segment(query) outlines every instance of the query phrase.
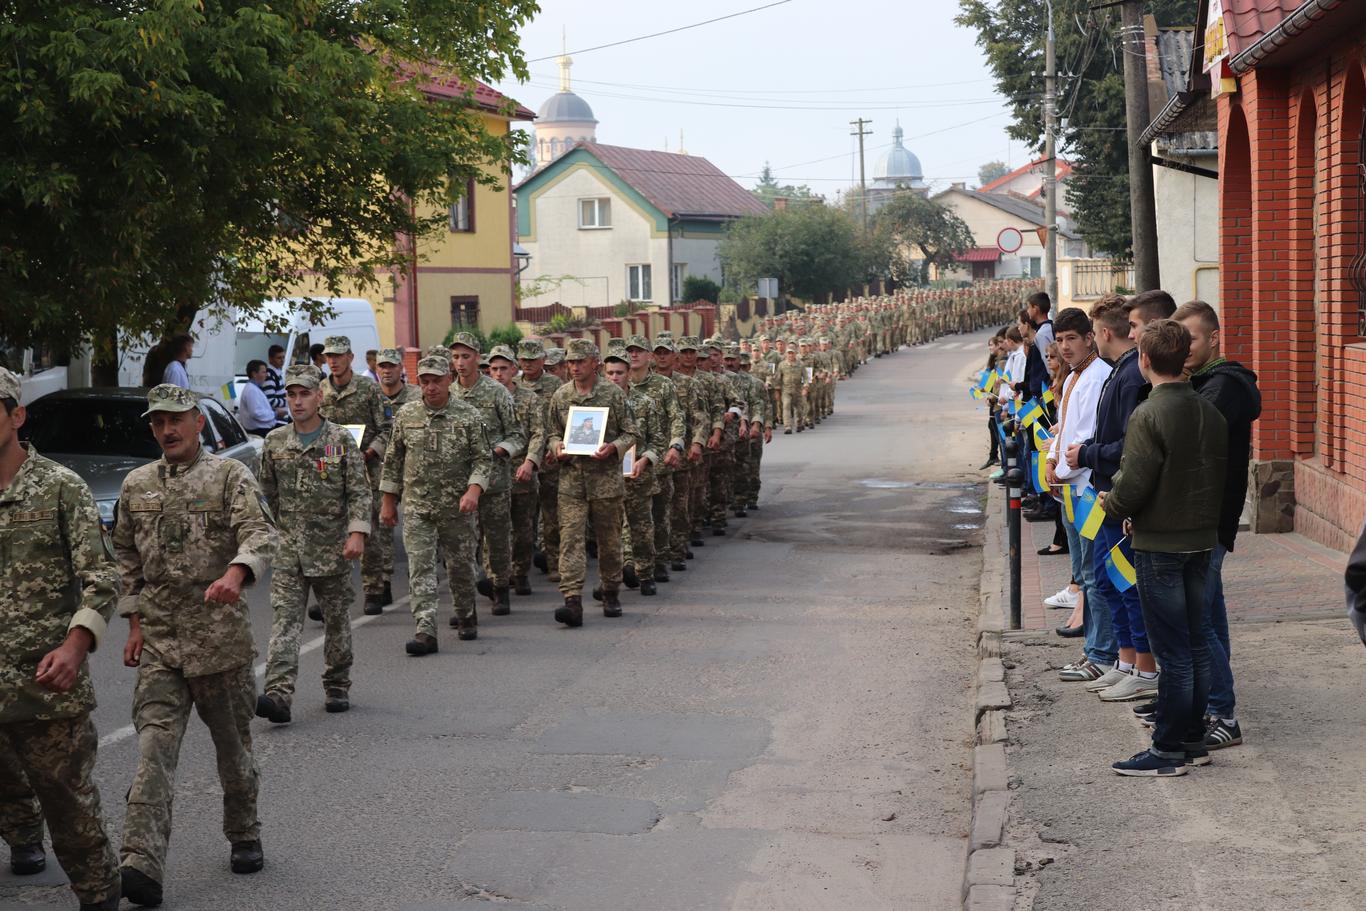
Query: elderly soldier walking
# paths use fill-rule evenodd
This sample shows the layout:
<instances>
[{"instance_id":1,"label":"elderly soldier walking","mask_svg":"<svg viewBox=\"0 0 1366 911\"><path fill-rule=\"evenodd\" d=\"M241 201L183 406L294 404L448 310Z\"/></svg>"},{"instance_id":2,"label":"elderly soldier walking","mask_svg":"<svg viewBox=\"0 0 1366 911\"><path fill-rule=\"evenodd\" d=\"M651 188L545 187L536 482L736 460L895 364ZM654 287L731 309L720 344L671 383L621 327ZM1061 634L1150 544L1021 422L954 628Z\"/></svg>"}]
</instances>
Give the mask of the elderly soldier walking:
<instances>
[{"instance_id":1,"label":"elderly soldier walking","mask_svg":"<svg viewBox=\"0 0 1366 911\"><path fill-rule=\"evenodd\" d=\"M417 633L405 646L408 655L420 656L436 652L437 564L444 555L457 625L463 623L472 629L475 597L475 514L493 466L491 452L478 411L451 395L450 359L442 354L421 358L417 372L423 400L404 405L395 416L393 438L383 466L380 522L390 528L397 524L399 499L404 503L404 545L408 555L411 606Z\"/></svg>"},{"instance_id":2,"label":"elderly soldier walking","mask_svg":"<svg viewBox=\"0 0 1366 911\"><path fill-rule=\"evenodd\" d=\"M372 494L371 526L377 522L379 477L390 434L391 421L387 416L379 386L369 378L355 374L352 369L353 355L349 338L345 336L330 336L325 340L323 353L328 363L330 373L323 384L321 414L330 422L340 425L362 425L364 429L360 442ZM366 613L378 613L380 608L392 602L391 586L385 582L392 574L392 549L389 550L387 566L383 546L368 539L361 565ZM323 620L321 610L316 605L308 610L312 619Z\"/></svg>"},{"instance_id":3,"label":"elderly soldier walking","mask_svg":"<svg viewBox=\"0 0 1366 911\"><path fill-rule=\"evenodd\" d=\"M622 551L621 532L625 486L620 464L625 454L638 440L635 424L628 411L624 392L598 375L598 348L586 339L571 339L565 352L572 379L552 396L548 417L548 450L561 461L559 504L561 525L560 588L565 604L555 611L555 620L574 628L582 625L583 615L581 595L586 575L586 538L589 521L595 533L603 592L604 617L620 617L621 609L618 594L622 579ZM570 409L576 407L607 408L604 443L590 456L567 455L564 450L564 438Z\"/></svg>"},{"instance_id":4,"label":"elderly soldier walking","mask_svg":"<svg viewBox=\"0 0 1366 911\"><path fill-rule=\"evenodd\" d=\"M558 462L554 459L543 459L537 472L538 494L539 530L543 567L550 582L558 582L559 529L558 510ZM517 382L518 388L527 389L535 393L541 404L543 425L551 397L565 381L546 369L549 362L548 354L541 341L533 339L523 339L518 345L518 357L522 372Z\"/></svg>"},{"instance_id":5,"label":"elderly soldier walking","mask_svg":"<svg viewBox=\"0 0 1366 911\"><path fill-rule=\"evenodd\" d=\"M192 392L165 383L149 390L147 417L163 455L156 462L136 468L126 476L118 504L113 542L121 573L123 593L118 609L131 623L123 661L138 670L132 705L141 759L128 795L121 854L123 895L141 906L160 904L170 830L175 771L190 712L193 708L208 728L215 747L224 800L224 832L231 844L231 869L236 873L254 873L264 866L257 806L258 773L252 752L250 722L255 708L254 647L249 615L241 590L263 576L275 551L278 539L255 478L244 464L205 452L200 443L205 419Z\"/></svg>"},{"instance_id":6,"label":"elderly soldier walking","mask_svg":"<svg viewBox=\"0 0 1366 911\"><path fill-rule=\"evenodd\" d=\"M479 413L492 448L493 463L488 485L480 499L478 519L487 579L483 593L492 600L494 615L504 615L510 612L509 590L512 576L511 541L511 460L521 457L526 449L526 436L517 418L512 396L499 382L479 372L480 344L470 332L460 332L455 335L449 348L456 379L450 390L452 396L474 407ZM460 627L460 639L477 638L477 612Z\"/></svg>"},{"instance_id":7,"label":"elderly soldier walking","mask_svg":"<svg viewBox=\"0 0 1366 911\"><path fill-rule=\"evenodd\" d=\"M392 579L394 564L394 530L377 522L379 498L377 480L381 470L382 462L372 462L367 473L372 477L371 490L372 495L371 532L366 541L367 551L374 548L382 577L382 596L378 599L367 596L364 606L364 613L373 615L382 613L383 607L392 601ZM379 380L379 388L384 415L390 425L399 408L411 401L420 401L419 388L404 381L403 354L399 348L384 348L379 351L376 360L376 370Z\"/></svg>"},{"instance_id":8,"label":"elderly soldier walking","mask_svg":"<svg viewBox=\"0 0 1366 911\"><path fill-rule=\"evenodd\" d=\"M350 669L353 663L349 607L354 597L349 563L362 555L370 528L372 495L362 456L349 430L320 417L322 374L313 365L294 365L285 375L286 401L294 423L269 433L262 454L260 481L267 504L276 517L282 535L271 578L271 605L274 617L263 693L257 700L256 715L277 724L289 723L297 673L305 604L310 590L323 613L325 626L323 680L326 712L343 712L349 709Z\"/></svg>"},{"instance_id":9,"label":"elderly soldier walking","mask_svg":"<svg viewBox=\"0 0 1366 911\"><path fill-rule=\"evenodd\" d=\"M19 442L18 433L26 418L19 377L0 367L0 629L0 775L0 827L11 844L14 873L37 873L43 869L42 816L46 817L54 848L82 909L114 911L121 897L117 862L104 826L99 793L93 779L98 738L89 714L96 704L85 656L101 642L117 598L117 572L104 550L96 504L87 485L74 473Z\"/></svg>"},{"instance_id":10,"label":"elderly soldier walking","mask_svg":"<svg viewBox=\"0 0 1366 911\"><path fill-rule=\"evenodd\" d=\"M506 388L513 398L516 419L527 444L523 459L513 474L511 491L512 583L515 593L523 596L532 594L528 576L533 560L539 495L538 478L545 450L544 405L532 387L518 385L514 379L517 371L516 357L510 347L498 344L489 354L491 376Z\"/></svg>"}]
</instances>

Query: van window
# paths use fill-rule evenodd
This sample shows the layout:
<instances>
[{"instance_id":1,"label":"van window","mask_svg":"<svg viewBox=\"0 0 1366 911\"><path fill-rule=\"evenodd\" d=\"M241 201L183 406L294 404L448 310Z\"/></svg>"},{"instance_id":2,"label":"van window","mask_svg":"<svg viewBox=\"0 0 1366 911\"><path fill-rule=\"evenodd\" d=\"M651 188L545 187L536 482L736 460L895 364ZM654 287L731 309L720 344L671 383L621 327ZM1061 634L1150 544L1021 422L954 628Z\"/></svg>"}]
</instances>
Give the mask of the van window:
<instances>
[{"instance_id":1,"label":"van window","mask_svg":"<svg viewBox=\"0 0 1366 911\"><path fill-rule=\"evenodd\" d=\"M230 417L221 404L209 399L203 399L201 403L201 409L205 411L224 447L229 448L239 445L247 440L245 434L235 420Z\"/></svg>"},{"instance_id":2,"label":"van window","mask_svg":"<svg viewBox=\"0 0 1366 911\"><path fill-rule=\"evenodd\" d=\"M256 359L269 363L268 352L272 345L288 346L289 334L277 333L239 331L237 335L234 370L236 375L245 376L247 363Z\"/></svg>"}]
</instances>

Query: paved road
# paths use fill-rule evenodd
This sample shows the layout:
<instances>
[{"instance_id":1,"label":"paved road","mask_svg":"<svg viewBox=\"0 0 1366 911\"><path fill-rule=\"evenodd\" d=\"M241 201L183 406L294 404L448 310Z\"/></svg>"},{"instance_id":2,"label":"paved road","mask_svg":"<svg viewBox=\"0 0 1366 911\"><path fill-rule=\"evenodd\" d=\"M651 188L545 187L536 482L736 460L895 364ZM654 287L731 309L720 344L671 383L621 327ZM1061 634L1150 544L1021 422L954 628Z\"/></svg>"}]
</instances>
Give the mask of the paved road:
<instances>
[{"instance_id":1,"label":"paved road","mask_svg":"<svg viewBox=\"0 0 1366 911\"><path fill-rule=\"evenodd\" d=\"M405 611L391 611L357 629L352 712L339 717L321 711L319 650L305 654L293 725L256 728L267 868L254 878L229 874L211 746L202 726L193 723L183 751L165 906L180 909L458 909L501 903L524 909L946 909L957 902L969 820L971 634L980 568L981 486L975 467L985 430L957 379L978 361L979 335L877 360L841 387L836 416L813 433L778 437L765 458L762 511L732 523L734 538L697 550L697 559L651 600L628 592L620 621L591 614L580 631L560 629L548 616L559 599L541 576L508 618L486 619L477 643L459 643L443 628L441 653L418 660L402 655L412 627ZM98 773L112 832L120 831L123 798L135 764L135 742L124 734L133 675L117 661L122 624L116 622L106 648L94 658L103 745ZM71 902L56 865L36 883L0 875L0 908L63 908ZM270 625L262 589L253 594L253 620L262 653Z\"/></svg>"}]
</instances>

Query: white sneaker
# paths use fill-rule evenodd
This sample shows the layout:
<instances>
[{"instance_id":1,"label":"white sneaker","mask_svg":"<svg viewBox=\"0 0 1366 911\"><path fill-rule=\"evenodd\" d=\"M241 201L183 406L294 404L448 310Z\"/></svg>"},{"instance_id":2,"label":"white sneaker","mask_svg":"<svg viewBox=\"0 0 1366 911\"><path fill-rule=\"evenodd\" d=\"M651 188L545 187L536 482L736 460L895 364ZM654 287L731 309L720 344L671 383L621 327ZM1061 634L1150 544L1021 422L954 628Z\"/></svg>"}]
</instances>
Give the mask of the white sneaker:
<instances>
[{"instance_id":1,"label":"white sneaker","mask_svg":"<svg viewBox=\"0 0 1366 911\"><path fill-rule=\"evenodd\" d=\"M1130 675L1130 672L1121 670L1117 665L1111 668L1100 678L1087 684L1084 688L1089 692L1099 692L1108 688L1118 683Z\"/></svg>"},{"instance_id":2,"label":"white sneaker","mask_svg":"<svg viewBox=\"0 0 1366 911\"><path fill-rule=\"evenodd\" d=\"M1141 677L1138 673L1134 673L1109 688L1097 694L1102 701L1111 702L1122 702L1155 697L1158 691L1158 677L1148 678Z\"/></svg>"},{"instance_id":3,"label":"white sneaker","mask_svg":"<svg viewBox=\"0 0 1366 911\"><path fill-rule=\"evenodd\" d=\"M1075 608L1079 600L1079 592L1073 592L1069 585L1054 595L1044 600L1044 604L1051 607L1068 609Z\"/></svg>"}]
</instances>

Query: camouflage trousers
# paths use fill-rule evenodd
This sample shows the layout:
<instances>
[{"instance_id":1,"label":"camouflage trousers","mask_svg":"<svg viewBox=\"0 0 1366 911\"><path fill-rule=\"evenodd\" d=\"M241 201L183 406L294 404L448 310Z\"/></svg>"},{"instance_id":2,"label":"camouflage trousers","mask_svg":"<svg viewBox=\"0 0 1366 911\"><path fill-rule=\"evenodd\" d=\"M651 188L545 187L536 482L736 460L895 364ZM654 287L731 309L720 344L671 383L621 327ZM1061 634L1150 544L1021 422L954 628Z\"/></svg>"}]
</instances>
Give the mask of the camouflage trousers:
<instances>
[{"instance_id":1,"label":"camouflage trousers","mask_svg":"<svg viewBox=\"0 0 1366 911\"><path fill-rule=\"evenodd\" d=\"M654 486L653 466L638 479L627 479L624 506L626 532L623 544L625 562L634 567L639 577L643 579L652 577L655 565L655 546L652 490Z\"/></svg>"},{"instance_id":2,"label":"camouflage trousers","mask_svg":"<svg viewBox=\"0 0 1366 911\"><path fill-rule=\"evenodd\" d=\"M733 494L733 501L736 509L742 509L753 503L757 502L759 486L759 465L762 457L764 445L762 435L759 439L744 441L736 447L735 488Z\"/></svg>"},{"instance_id":3,"label":"camouflage trousers","mask_svg":"<svg viewBox=\"0 0 1366 911\"><path fill-rule=\"evenodd\" d=\"M726 444L714 456L709 475L709 513L713 529L727 527L727 508L731 502L735 459L735 444Z\"/></svg>"},{"instance_id":4,"label":"camouflage trousers","mask_svg":"<svg viewBox=\"0 0 1366 911\"><path fill-rule=\"evenodd\" d=\"M690 513L693 488L693 476L697 473L692 463L687 463L689 468L676 471L672 477L672 488L670 500L669 542L667 552L669 560L673 562L685 562L692 527Z\"/></svg>"},{"instance_id":5,"label":"camouflage trousers","mask_svg":"<svg viewBox=\"0 0 1366 911\"><path fill-rule=\"evenodd\" d=\"M667 570L668 558L671 541L671 517L674 483L674 474L669 472L658 474L655 492L651 496L651 504L654 534L654 565L657 570Z\"/></svg>"},{"instance_id":6,"label":"camouflage trousers","mask_svg":"<svg viewBox=\"0 0 1366 911\"><path fill-rule=\"evenodd\" d=\"M42 816L34 821L32 813L40 803L50 831L53 851L70 881L72 890L81 903L95 903L105 900L119 888L118 863L104 825L100 795L93 778L99 739L88 712L74 718L0 724L0 775L0 824L8 841L12 832L27 839L17 844L41 842Z\"/></svg>"},{"instance_id":7,"label":"camouflage trousers","mask_svg":"<svg viewBox=\"0 0 1366 911\"><path fill-rule=\"evenodd\" d=\"M353 664L352 637L349 609L354 597L350 573L310 578L302 574L296 561L274 563L271 578L271 603L273 622L263 689L266 694L277 696L287 705L292 704L299 664L299 656L307 598L310 590L324 617L324 650L325 668L322 679L325 691L349 691L351 682L349 672Z\"/></svg>"},{"instance_id":8,"label":"camouflage trousers","mask_svg":"<svg viewBox=\"0 0 1366 911\"><path fill-rule=\"evenodd\" d=\"M509 587L512 571L512 543L511 492L509 487L497 492L484 492L479 501L478 519L484 572L496 588Z\"/></svg>"},{"instance_id":9,"label":"camouflage trousers","mask_svg":"<svg viewBox=\"0 0 1366 911\"><path fill-rule=\"evenodd\" d=\"M559 566L560 579L559 590L566 597L581 596L586 577L586 541L590 523L595 535L600 577L605 591L619 591L622 582L623 553L621 536L623 508L623 497L588 498L582 484L566 483L562 478L559 493L560 543Z\"/></svg>"},{"instance_id":10,"label":"camouflage trousers","mask_svg":"<svg viewBox=\"0 0 1366 911\"><path fill-rule=\"evenodd\" d=\"M531 569L535 545L537 516L539 508L539 489L535 478L526 486L514 486L511 496L511 573L514 578L528 576Z\"/></svg>"},{"instance_id":11,"label":"camouflage trousers","mask_svg":"<svg viewBox=\"0 0 1366 911\"><path fill-rule=\"evenodd\" d=\"M560 525L558 508L559 468L542 473L538 476L539 490L539 526L541 550L547 560L547 573L558 573L560 545Z\"/></svg>"},{"instance_id":12,"label":"camouflage trousers","mask_svg":"<svg viewBox=\"0 0 1366 911\"><path fill-rule=\"evenodd\" d=\"M392 579L394 560L392 528L382 528L379 521L379 510L383 499L378 487L379 468L377 464L368 469L371 476L372 510L370 520L372 529L381 529L388 534L373 534L367 535L361 566L362 587L366 595L383 595L385 584Z\"/></svg>"},{"instance_id":13,"label":"camouflage trousers","mask_svg":"<svg viewBox=\"0 0 1366 911\"><path fill-rule=\"evenodd\" d=\"M138 736L140 761L128 794L120 861L163 883L165 879L164 867L171 830L175 775L182 743L192 707L208 729L216 751L218 773L223 792L223 831L230 843L260 838L257 804L259 777L253 754L250 727L256 700L255 675L250 664L217 674L187 678L180 669L165 665L144 649L133 696L133 717Z\"/></svg>"},{"instance_id":14,"label":"camouflage trousers","mask_svg":"<svg viewBox=\"0 0 1366 911\"><path fill-rule=\"evenodd\" d=\"M475 548L477 533L474 515L461 513L453 509L436 515L404 514L403 539L408 558L411 609L418 634L437 636L436 620L438 603L437 584L438 561L444 558L455 615L466 625L476 625L475 596Z\"/></svg>"},{"instance_id":15,"label":"camouflage trousers","mask_svg":"<svg viewBox=\"0 0 1366 911\"><path fill-rule=\"evenodd\" d=\"M712 451L706 450L701 461L696 464L692 472L692 485L690 496L689 512L690 516L690 537L697 537L702 527L703 520L707 518L707 495L709 487L709 480L710 468L714 457Z\"/></svg>"},{"instance_id":16,"label":"camouflage trousers","mask_svg":"<svg viewBox=\"0 0 1366 911\"><path fill-rule=\"evenodd\" d=\"M781 399L783 421L784 429L794 431L801 425L802 407L802 397L799 391L783 391Z\"/></svg>"}]
</instances>

